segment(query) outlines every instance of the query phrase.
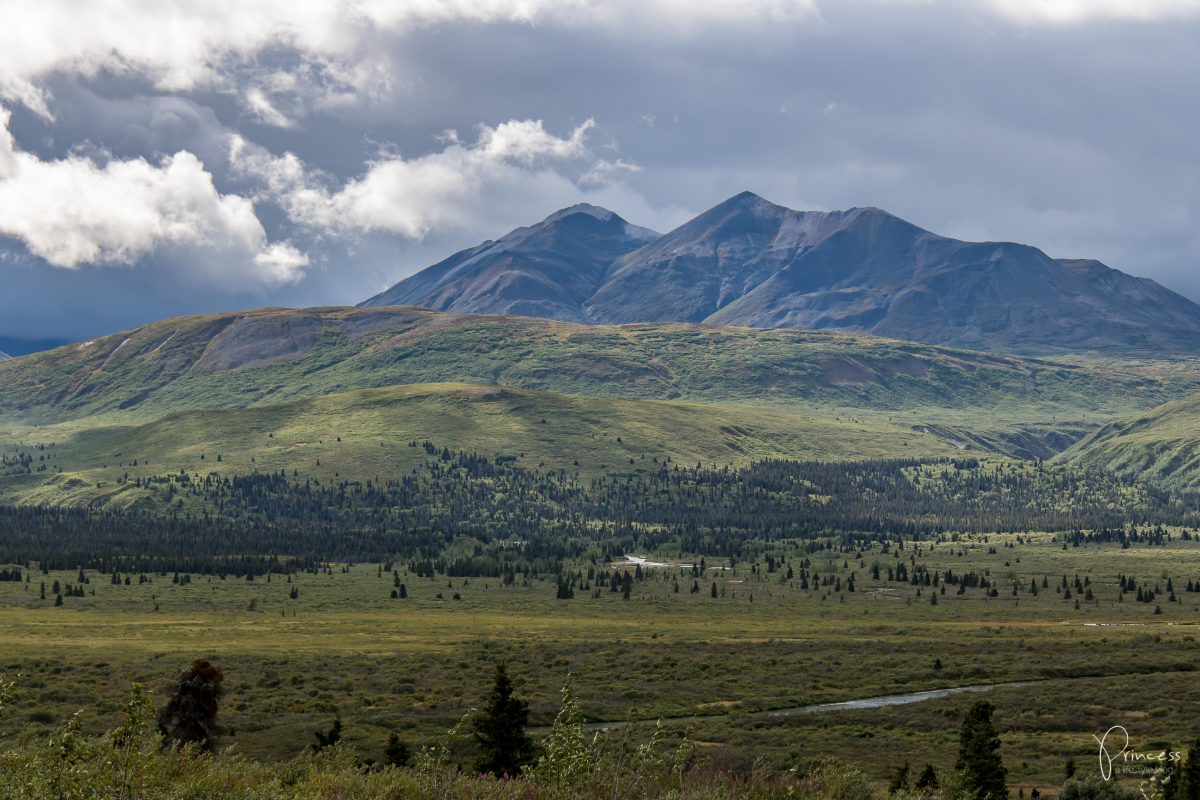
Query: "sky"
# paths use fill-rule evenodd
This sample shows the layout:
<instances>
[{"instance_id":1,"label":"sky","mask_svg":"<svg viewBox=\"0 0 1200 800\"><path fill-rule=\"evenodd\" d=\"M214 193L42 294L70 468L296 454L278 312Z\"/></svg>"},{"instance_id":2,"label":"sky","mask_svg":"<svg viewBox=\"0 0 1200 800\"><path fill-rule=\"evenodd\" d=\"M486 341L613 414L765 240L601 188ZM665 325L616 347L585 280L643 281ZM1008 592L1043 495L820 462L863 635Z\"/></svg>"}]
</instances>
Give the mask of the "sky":
<instances>
[{"instance_id":1,"label":"sky","mask_svg":"<svg viewBox=\"0 0 1200 800\"><path fill-rule=\"evenodd\" d=\"M744 189L798 210L878 206L945 236L1030 243L1057 257L1089 257L1200 298L1200 0L339 0L94 0L0 0L6 35L0 51L0 337L83 339L175 314L262 307L354 304L458 250L582 201L601 205L642 226L665 231Z\"/></svg>"}]
</instances>

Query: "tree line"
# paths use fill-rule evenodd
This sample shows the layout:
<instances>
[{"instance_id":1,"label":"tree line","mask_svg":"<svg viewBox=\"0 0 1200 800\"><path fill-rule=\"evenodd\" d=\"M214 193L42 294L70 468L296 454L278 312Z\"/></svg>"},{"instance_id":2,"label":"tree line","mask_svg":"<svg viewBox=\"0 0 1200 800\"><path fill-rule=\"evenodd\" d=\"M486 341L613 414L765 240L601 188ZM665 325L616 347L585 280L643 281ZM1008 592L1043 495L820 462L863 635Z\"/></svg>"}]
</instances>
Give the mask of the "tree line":
<instances>
[{"instance_id":1,"label":"tree line","mask_svg":"<svg viewBox=\"0 0 1200 800\"><path fill-rule=\"evenodd\" d=\"M514 574L555 574L564 561L666 547L725 559L752 560L780 541L837 542L856 548L871 542L932 540L951 533L1055 531L1077 544L1092 541L1165 543L1173 535L1163 526L1200 526L1200 496L1174 493L1098 471L1062 466L986 463L974 459L884 460L849 462L766 460L741 468L678 464L656 458L649 467L584 480L563 470L529 469L510 460L429 447L429 459L408 473L377 480L331 480L282 471L241 475L174 473L131 479L162 502L137 509L0 506L0 564L136 573L167 572L254 574L312 569L332 561L405 561L418 573L505 578Z\"/></svg>"}]
</instances>

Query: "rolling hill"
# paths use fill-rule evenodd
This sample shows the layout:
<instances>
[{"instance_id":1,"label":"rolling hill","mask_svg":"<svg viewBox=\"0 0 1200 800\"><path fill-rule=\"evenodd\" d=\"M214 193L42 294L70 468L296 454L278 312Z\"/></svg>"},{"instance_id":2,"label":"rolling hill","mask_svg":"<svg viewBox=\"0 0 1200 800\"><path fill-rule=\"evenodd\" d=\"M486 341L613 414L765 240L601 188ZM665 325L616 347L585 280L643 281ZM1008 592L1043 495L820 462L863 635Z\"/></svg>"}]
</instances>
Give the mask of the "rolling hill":
<instances>
[{"instance_id":1,"label":"rolling hill","mask_svg":"<svg viewBox=\"0 0 1200 800\"><path fill-rule=\"evenodd\" d=\"M363 304L373 306L401 302L441 309L513 312L599 324L672 321L771 328L842 329L907 340L983 350L1035 354L1104 350L1188 351L1200 344L1200 306L1148 279L1136 278L1089 259L1054 259L1034 247L1006 242L971 243L938 236L874 207L831 212L793 211L745 191L657 239L642 228L633 237L625 220L592 206L563 210L539 224L456 255L405 280Z\"/></svg>"},{"instance_id":2,"label":"rolling hill","mask_svg":"<svg viewBox=\"0 0 1200 800\"><path fill-rule=\"evenodd\" d=\"M1054 360L987 354L837 331L772 330L665 323L602 326L523 317L448 313L413 307L339 308L275 309L181 317L0 363L0 500L43 503L139 502L128 480L180 470L239 472L285 469L323 477L366 478L410 468L414 442L514 457L587 473L636 466L643 456L724 464L769 457L848 459L975 452L1026 458L1049 458L1102 424L1200 388L1200 369L1191 361Z\"/></svg>"},{"instance_id":3,"label":"rolling hill","mask_svg":"<svg viewBox=\"0 0 1200 800\"><path fill-rule=\"evenodd\" d=\"M616 326L581 325L536 318L441 313L413 307L361 309L337 308L273 309L175 318L7 362L0 369L0 419L43 425L104 414L143 421L181 410L249 407L356 389L415 383L459 381L615 398L683 400L897 411L938 408L978 415L1007 411L1076 418L1099 415L1105 419L1158 405L1197 383L1190 373L1157 375L1152 371L979 353L834 331L764 330L665 323Z\"/></svg>"},{"instance_id":4,"label":"rolling hill","mask_svg":"<svg viewBox=\"0 0 1200 800\"><path fill-rule=\"evenodd\" d=\"M1169 488L1200 490L1200 394L1194 394L1186 398L1165 404L1146 413L1107 424L1084 438L1062 455L1064 460L1105 469L1126 476L1137 476Z\"/></svg>"},{"instance_id":5,"label":"rolling hill","mask_svg":"<svg viewBox=\"0 0 1200 800\"><path fill-rule=\"evenodd\" d=\"M418 442L515 459L521 465L561 469L586 475L644 469L669 458L678 464L744 464L763 458L823 458L834 452L846 460L902 455L917 457L959 454L960 448L899 422L730 405L602 398L457 383L438 383L355 390L251 408L177 412L145 424L66 425L28 430L15 437L0 424L0 435L9 440L4 452L36 454L37 470L0 470L0 502L81 505L98 502L123 507L139 506L159 494L135 480L176 472L238 474L281 471L307 478L376 480L406 473L428 455Z\"/></svg>"}]
</instances>

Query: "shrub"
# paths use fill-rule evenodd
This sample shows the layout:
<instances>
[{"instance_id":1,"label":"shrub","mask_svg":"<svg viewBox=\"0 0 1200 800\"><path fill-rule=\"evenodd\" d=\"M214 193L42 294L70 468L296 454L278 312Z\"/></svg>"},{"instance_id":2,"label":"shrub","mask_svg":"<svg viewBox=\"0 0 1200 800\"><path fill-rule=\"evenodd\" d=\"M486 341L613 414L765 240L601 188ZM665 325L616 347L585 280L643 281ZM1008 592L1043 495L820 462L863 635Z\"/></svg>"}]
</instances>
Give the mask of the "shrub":
<instances>
[{"instance_id":1,"label":"shrub","mask_svg":"<svg viewBox=\"0 0 1200 800\"><path fill-rule=\"evenodd\" d=\"M1098 776L1090 776L1082 779L1071 778L1064 782L1057 794L1058 800L1141 800L1141 796L1137 790L1131 787L1124 786L1114 781L1105 781Z\"/></svg>"}]
</instances>

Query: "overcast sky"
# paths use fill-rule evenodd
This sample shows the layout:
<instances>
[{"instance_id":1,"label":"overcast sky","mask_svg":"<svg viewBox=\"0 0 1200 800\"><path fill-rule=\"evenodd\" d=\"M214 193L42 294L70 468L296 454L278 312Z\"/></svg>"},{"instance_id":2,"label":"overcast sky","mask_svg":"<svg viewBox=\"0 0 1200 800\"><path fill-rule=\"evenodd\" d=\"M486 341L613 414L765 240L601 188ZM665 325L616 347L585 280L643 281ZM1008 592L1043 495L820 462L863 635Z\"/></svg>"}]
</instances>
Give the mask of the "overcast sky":
<instances>
[{"instance_id":1,"label":"overcast sky","mask_svg":"<svg viewBox=\"0 0 1200 800\"><path fill-rule=\"evenodd\" d=\"M0 1L4 32L0 55L0 336L85 338L172 314L264 306L354 304L448 254L582 200L602 205L641 225L664 231L745 188L792 208L826 210L873 204L947 236L1031 243L1058 257L1092 257L1200 299L1200 0L525 0L210 0Z\"/></svg>"}]
</instances>

